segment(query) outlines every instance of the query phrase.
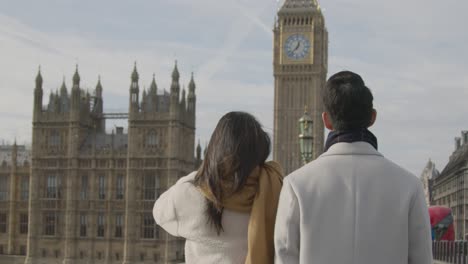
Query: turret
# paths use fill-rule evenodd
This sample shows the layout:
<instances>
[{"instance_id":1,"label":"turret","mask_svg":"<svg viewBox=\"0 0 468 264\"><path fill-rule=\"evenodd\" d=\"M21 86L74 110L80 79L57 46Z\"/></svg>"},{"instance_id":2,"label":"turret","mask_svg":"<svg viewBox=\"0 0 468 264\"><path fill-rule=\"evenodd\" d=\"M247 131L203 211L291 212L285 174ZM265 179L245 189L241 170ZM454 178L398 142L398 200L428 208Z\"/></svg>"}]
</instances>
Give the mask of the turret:
<instances>
[{"instance_id":1,"label":"turret","mask_svg":"<svg viewBox=\"0 0 468 264\"><path fill-rule=\"evenodd\" d=\"M54 109L55 98L52 91L50 91L49 97L49 101L47 105L47 110L48 112L52 112L56 111Z\"/></svg>"},{"instance_id":2,"label":"turret","mask_svg":"<svg viewBox=\"0 0 468 264\"><path fill-rule=\"evenodd\" d=\"M172 80L170 94L170 112L173 114L177 114L179 106L179 95L180 87L179 80L180 76L177 65L177 61L176 60L174 69L172 75Z\"/></svg>"},{"instance_id":3,"label":"turret","mask_svg":"<svg viewBox=\"0 0 468 264\"><path fill-rule=\"evenodd\" d=\"M135 62L133 71L131 77L130 96L130 103L129 110L130 114L137 113L139 112L139 87L138 83L139 79L139 75L137 71L136 62Z\"/></svg>"},{"instance_id":4,"label":"turret","mask_svg":"<svg viewBox=\"0 0 468 264\"><path fill-rule=\"evenodd\" d=\"M42 107L43 91L42 87L43 85L43 79L41 75L41 70L39 65L39 67L38 74L37 74L35 82L34 97L33 119L35 122L38 119L42 111Z\"/></svg>"},{"instance_id":5,"label":"turret","mask_svg":"<svg viewBox=\"0 0 468 264\"><path fill-rule=\"evenodd\" d=\"M201 160L201 156L202 148L201 150L200 140L198 140L198 144L196 150L196 157L197 161L200 161Z\"/></svg>"},{"instance_id":6,"label":"turret","mask_svg":"<svg viewBox=\"0 0 468 264\"><path fill-rule=\"evenodd\" d=\"M53 97L53 104L54 112L59 113L62 111L61 105L61 101L58 91L56 91L55 95Z\"/></svg>"},{"instance_id":7,"label":"turret","mask_svg":"<svg viewBox=\"0 0 468 264\"><path fill-rule=\"evenodd\" d=\"M67 88L65 82L65 76L63 79L62 85L60 89L60 108L62 112L68 112L69 110L69 101Z\"/></svg>"},{"instance_id":8,"label":"turret","mask_svg":"<svg viewBox=\"0 0 468 264\"><path fill-rule=\"evenodd\" d=\"M75 117L79 116L81 105L81 96L80 81L80 77L78 71L78 65L76 65L76 69L73 78L73 85L71 91L71 97L70 112L72 113L72 117L75 113Z\"/></svg>"},{"instance_id":9,"label":"turret","mask_svg":"<svg viewBox=\"0 0 468 264\"><path fill-rule=\"evenodd\" d=\"M153 77L152 82L150 86L150 89L149 94L156 95L157 95L157 85L155 79L155 74L153 74Z\"/></svg>"},{"instance_id":10,"label":"turret","mask_svg":"<svg viewBox=\"0 0 468 264\"><path fill-rule=\"evenodd\" d=\"M186 111L186 95L185 88L183 88L182 91L182 95L180 107L183 113L184 112Z\"/></svg>"},{"instance_id":11,"label":"turret","mask_svg":"<svg viewBox=\"0 0 468 264\"><path fill-rule=\"evenodd\" d=\"M150 88L148 92L148 96L146 102L146 103L148 106L148 110L152 112L156 112L158 108L157 105L157 85L155 79L155 74L153 74L153 78L151 83Z\"/></svg>"},{"instance_id":12,"label":"turret","mask_svg":"<svg viewBox=\"0 0 468 264\"><path fill-rule=\"evenodd\" d=\"M103 88L102 89L101 78L99 74L98 78L98 82L96 86L95 93L96 97L101 98L102 98Z\"/></svg>"},{"instance_id":13,"label":"turret","mask_svg":"<svg viewBox=\"0 0 468 264\"><path fill-rule=\"evenodd\" d=\"M143 90L142 96L141 109L142 112L146 112L148 111L147 104L147 96L148 98L145 87Z\"/></svg>"},{"instance_id":14,"label":"turret","mask_svg":"<svg viewBox=\"0 0 468 264\"><path fill-rule=\"evenodd\" d=\"M194 75L192 71L192 73L191 80L190 80L188 88L189 88L187 100L188 102L188 108L187 106L188 111L193 113L194 114L195 114L196 106L196 96L195 91L196 87L194 79Z\"/></svg>"}]
</instances>

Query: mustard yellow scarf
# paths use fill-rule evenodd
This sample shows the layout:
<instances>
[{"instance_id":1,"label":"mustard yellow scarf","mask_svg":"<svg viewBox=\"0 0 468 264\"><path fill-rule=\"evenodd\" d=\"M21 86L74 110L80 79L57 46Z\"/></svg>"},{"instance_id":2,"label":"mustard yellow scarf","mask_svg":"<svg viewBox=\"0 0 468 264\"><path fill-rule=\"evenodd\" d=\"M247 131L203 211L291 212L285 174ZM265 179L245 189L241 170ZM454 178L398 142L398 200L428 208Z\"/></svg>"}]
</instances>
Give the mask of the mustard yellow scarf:
<instances>
[{"instance_id":1,"label":"mustard yellow scarf","mask_svg":"<svg viewBox=\"0 0 468 264\"><path fill-rule=\"evenodd\" d=\"M245 264L270 264L274 262L274 227L279 197L283 181L283 175L281 166L275 162L268 162L261 166L255 168L248 178L244 188L240 191L225 198L222 203L223 207L229 210L245 213L250 213L250 217L248 227L248 251ZM215 200L212 193L206 186L201 186L200 190L207 199L214 202Z\"/></svg>"}]
</instances>

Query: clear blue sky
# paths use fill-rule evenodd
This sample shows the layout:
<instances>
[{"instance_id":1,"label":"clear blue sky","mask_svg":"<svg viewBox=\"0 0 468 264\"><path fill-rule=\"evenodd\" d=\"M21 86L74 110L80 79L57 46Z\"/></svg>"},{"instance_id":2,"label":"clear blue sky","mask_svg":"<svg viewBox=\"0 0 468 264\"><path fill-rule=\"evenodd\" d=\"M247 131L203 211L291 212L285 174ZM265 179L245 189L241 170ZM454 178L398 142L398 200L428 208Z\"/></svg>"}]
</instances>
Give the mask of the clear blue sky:
<instances>
[{"instance_id":1,"label":"clear blue sky","mask_svg":"<svg viewBox=\"0 0 468 264\"><path fill-rule=\"evenodd\" d=\"M104 90L105 108L109 110L126 110L131 70L136 59L141 79L140 85L148 87L155 72L159 89L169 88L170 75L175 59L179 60L182 82L188 84L191 70L195 73L198 99L197 136L203 142L207 141L218 119L226 112L232 110L244 110L254 113L270 132L273 126L272 27L278 3L273 0L226 0L90 1L54 0L32 1L14 1L0 0L0 125L0 138L12 141L16 136L20 142L30 142L33 90L37 67L41 63L44 80L46 105L49 91L58 89L64 74L69 88L76 62L78 62L83 87L93 89L100 73ZM330 74L345 68L360 73L374 93L376 107L379 113L378 121L373 130L380 140L380 149L386 156L419 175L428 159L432 158L440 170L444 167L454 147L453 138L468 127L468 52L465 46L468 40L467 19L468 1L402 0L387 1L379 0L322 0L321 4L325 15L330 36Z\"/></svg>"}]
</instances>

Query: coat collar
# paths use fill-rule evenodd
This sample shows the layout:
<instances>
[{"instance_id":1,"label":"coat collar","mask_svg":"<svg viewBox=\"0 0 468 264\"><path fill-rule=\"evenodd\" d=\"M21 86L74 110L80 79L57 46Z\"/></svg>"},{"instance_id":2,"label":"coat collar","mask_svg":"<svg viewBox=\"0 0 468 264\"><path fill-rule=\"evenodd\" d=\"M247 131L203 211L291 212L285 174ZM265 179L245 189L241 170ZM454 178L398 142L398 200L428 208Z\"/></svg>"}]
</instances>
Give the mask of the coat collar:
<instances>
[{"instance_id":1,"label":"coat collar","mask_svg":"<svg viewBox=\"0 0 468 264\"><path fill-rule=\"evenodd\" d=\"M337 155L370 155L379 156L383 157L383 155L379 152L370 144L366 142L358 141L360 142L346 143L337 143L331 146L327 152L323 153L320 157L323 157Z\"/></svg>"}]
</instances>

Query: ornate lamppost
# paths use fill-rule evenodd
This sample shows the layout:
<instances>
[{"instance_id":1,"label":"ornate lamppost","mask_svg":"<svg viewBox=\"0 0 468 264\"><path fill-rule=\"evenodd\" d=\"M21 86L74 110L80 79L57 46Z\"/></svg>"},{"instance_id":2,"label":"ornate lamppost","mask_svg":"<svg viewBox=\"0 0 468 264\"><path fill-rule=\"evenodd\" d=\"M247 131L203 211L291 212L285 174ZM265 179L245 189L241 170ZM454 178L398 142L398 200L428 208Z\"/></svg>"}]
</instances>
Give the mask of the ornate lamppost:
<instances>
[{"instance_id":1,"label":"ornate lamppost","mask_svg":"<svg viewBox=\"0 0 468 264\"><path fill-rule=\"evenodd\" d=\"M304 113L304 115L298 120L300 132L299 137L300 149L302 160L304 165L312 161L313 157L313 121L311 117L308 113L307 111L307 107L306 106Z\"/></svg>"}]
</instances>

